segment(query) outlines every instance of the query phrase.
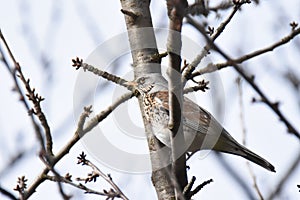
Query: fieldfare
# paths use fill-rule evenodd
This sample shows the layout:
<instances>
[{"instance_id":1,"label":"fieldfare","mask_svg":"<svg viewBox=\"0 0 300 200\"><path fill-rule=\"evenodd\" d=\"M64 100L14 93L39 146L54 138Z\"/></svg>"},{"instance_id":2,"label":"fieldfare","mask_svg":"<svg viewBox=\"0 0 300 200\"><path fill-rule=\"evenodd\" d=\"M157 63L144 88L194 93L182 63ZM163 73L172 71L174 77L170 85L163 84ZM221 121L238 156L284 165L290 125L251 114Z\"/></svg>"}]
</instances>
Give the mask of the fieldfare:
<instances>
[{"instance_id":1,"label":"fieldfare","mask_svg":"<svg viewBox=\"0 0 300 200\"><path fill-rule=\"evenodd\" d=\"M195 152L204 149L210 149L221 152L237 155L243 157L248 160L253 162L270 171L275 172L275 167L266 160L248 149L236 141L222 126L210 113L189 99L184 96L182 110L183 120L183 131L185 143L183 145L185 148L185 152ZM165 145L171 148L171 132L168 127L169 115L169 103L168 92L164 82L160 84L150 76L146 76L137 79L136 81L127 83L137 89L142 97L145 116L147 121L151 122L152 130L157 139Z\"/></svg>"}]
</instances>

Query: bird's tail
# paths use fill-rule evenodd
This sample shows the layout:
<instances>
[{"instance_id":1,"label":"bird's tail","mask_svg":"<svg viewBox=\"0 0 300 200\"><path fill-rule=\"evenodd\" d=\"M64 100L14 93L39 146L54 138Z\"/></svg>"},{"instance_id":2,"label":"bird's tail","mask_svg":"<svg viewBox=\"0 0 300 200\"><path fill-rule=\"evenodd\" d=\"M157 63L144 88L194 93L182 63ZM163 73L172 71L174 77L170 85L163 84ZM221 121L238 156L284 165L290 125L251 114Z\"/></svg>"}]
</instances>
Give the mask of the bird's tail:
<instances>
[{"instance_id":1,"label":"bird's tail","mask_svg":"<svg viewBox=\"0 0 300 200\"><path fill-rule=\"evenodd\" d=\"M235 140L231 137L225 129L223 129L223 133L225 130L226 134L221 133L223 134L219 140L216 145L216 149L219 151L236 155L243 157L248 160L255 163L260 166L270 171L275 172L275 167L270 163L266 160L253 152L240 144Z\"/></svg>"}]
</instances>

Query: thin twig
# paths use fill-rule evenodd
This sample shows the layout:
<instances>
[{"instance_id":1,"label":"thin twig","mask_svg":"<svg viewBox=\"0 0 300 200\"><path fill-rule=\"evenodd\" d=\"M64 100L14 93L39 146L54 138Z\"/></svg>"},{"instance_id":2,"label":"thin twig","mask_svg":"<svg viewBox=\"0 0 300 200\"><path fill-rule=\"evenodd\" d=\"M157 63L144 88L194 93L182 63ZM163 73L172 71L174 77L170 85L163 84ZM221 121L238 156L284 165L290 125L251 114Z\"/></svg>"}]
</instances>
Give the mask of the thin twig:
<instances>
[{"instance_id":1,"label":"thin twig","mask_svg":"<svg viewBox=\"0 0 300 200\"><path fill-rule=\"evenodd\" d=\"M242 84L242 80L241 77L238 77L236 81L238 88L239 99L240 113L240 117L242 129L243 137L242 142L245 147L246 145L246 137L247 135L246 126L244 114L243 94ZM246 160L247 167L251 177L253 181L253 186L258 195L260 200L262 200L264 199L260 190L257 183L255 174L254 173L251 167L249 162L247 161Z\"/></svg>"},{"instance_id":2,"label":"thin twig","mask_svg":"<svg viewBox=\"0 0 300 200\"><path fill-rule=\"evenodd\" d=\"M86 122L86 120L90 115L92 112L92 105L85 107L84 108L84 113L83 111L79 118L78 122L77 129L80 133L83 131L85 122Z\"/></svg>"},{"instance_id":3,"label":"thin twig","mask_svg":"<svg viewBox=\"0 0 300 200\"><path fill-rule=\"evenodd\" d=\"M52 149L53 147L53 143L50 128L47 121L46 117L41 108L40 103L45 99L36 93L34 88L31 88L30 83L29 85L30 80L25 77L22 71L20 64L17 62L8 45L5 38L0 29L0 37L3 42L10 57L14 64L15 68L14 70L10 70L10 72L15 72L10 75L14 76L18 76L20 78L24 85L27 91L26 95L30 101L34 104L34 109L29 109L28 113L31 115L31 114L35 114L38 118L40 120L41 124L44 129L46 138L46 148L48 155L49 156L53 155ZM38 136L39 140L42 140L42 136ZM3 59L5 59L3 53L1 52ZM23 92L19 94L23 95ZM24 95L20 97L24 98ZM8 64L7 60L5 63ZM15 73L18 72L18 74Z\"/></svg>"},{"instance_id":4,"label":"thin twig","mask_svg":"<svg viewBox=\"0 0 300 200\"><path fill-rule=\"evenodd\" d=\"M19 98L25 107L27 113L31 113L31 109L27 101L26 100L25 94L23 94L23 92L19 83L17 80L16 70L19 66L14 57L0 29L0 37L4 44L4 45L6 48L10 57L11 57L13 62L14 62L15 68L11 68L8 61L5 57L0 44L0 51L1 57L0 55L1 60L4 64L12 77L12 78L14 82L14 89L20 96ZM35 132L36 137L40 145L41 151L44 152L45 152L45 148L43 136L42 132L39 125L34 117L34 115L30 114L29 116Z\"/></svg>"},{"instance_id":5,"label":"thin twig","mask_svg":"<svg viewBox=\"0 0 300 200\"><path fill-rule=\"evenodd\" d=\"M77 70L81 68L85 71L89 71L98 76L100 76L105 79L113 82L117 84L122 86L126 87L128 86L124 83L128 82L124 79L115 75L109 73L93 66L89 64L83 62L83 61L84 60L77 57L74 59L72 59L72 66L76 68L76 70Z\"/></svg>"},{"instance_id":6,"label":"thin twig","mask_svg":"<svg viewBox=\"0 0 300 200\"><path fill-rule=\"evenodd\" d=\"M191 181L187 184L183 191L183 193L186 198L186 199L190 199L190 193L192 190L192 188L196 180L196 177L194 176L193 175Z\"/></svg>"},{"instance_id":7,"label":"thin twig","mask_svg":"<svg viewBox=\"0 0 300 200\"><path fill-rule=\"evenodd\" d=\"M209 82L210 81L207 81L203 80L198 82L197 81L198 85L190 87L185 88L183 91L184 95L185 94L192 92L195 92L201 90L203 92L204 92L210 88L208 86Z\"/></svg>"},{"instance_id":8,"label":"thin twig","mask_svg":"<svg viewBox=\"0 0 300 200\"><path fill-rule=\"evenodd\" d=\"M291 176L295 171L299 165L300 163L300 152L297 156L289 168L286 172L286 173L282 175L282 179L278 182L277 186L273 187L276 189L265 199L269 200L272 200L277 196L279 195L283 188L291 177ZM298 150L295 152L299 152L299 149Z\"/></svg>"},{"instance_id":9,"label":"thin twig","mask_svg":"<svg viewBox=\"0 0 300 200\"><path fill-rule=\"evenodd\" d=\"M213 179L209 179L209 180L203 182L199 185L193 190L190 192L190 197L194 196L196 194L207 185L213 182Z\"/></svg>"},{"instance_id":10,"label":"thin twig","mask_svg":"<svg viewBox=\"0 0 300 200\"><path fill-rule=\"evenodd\" d=\"M5 165L3 168L4 169L0 171L0 180L2 176L7 174L9 170L10 170L19 163L20 159L21 161L22 159L25 155L27 153L26 150L22 150L20 151L19 149L19 151L14 154L16 155L13 155Z\"/></svg>"},{"instance_id":11,"label":"thin twig","mask_svg":"<svg viewBox=\"0 0 300 200\"><path fill-rule=\"evenodd\" d=\"M77 188L81 190L84 190L84 192L90 194L94 194L104 196L106 196L110 198L114 197L116 196L113 196L104 192L101 192L91 189L80 183L78 184L75 183L69 178L64 177L60 176L59 178L56 176L52 176L46 175L45 178L51 181L58 182L63 182ZM68 176L70 176L69 174Z\"/></svg>"},{"instance_id":12,"label":"thin twig","mask_svg":"<svg viewBox=\"0 0 300 200\"><path fill-rule=\"evenodd\" d=\"M134 93L130 92L124 94L111 105L104 110L98 114L96 116L86 123L86 127L83 130L84 133L86 133L88 132L98 125L99 123L100 122L108 116L112 111L116 109L119 105L128 100L134 96Z\"/></svg>"},{"instance_id":13,"label":"thin twig","mask_svg":"<svg viewBox=\"0 0 300 200\"><path fill-rule=\"evenodd\" d=\"M196 178L194 175L191 180L185 188L184 191L184 195L187 200L191 199L191 197L195 195L204 187L214 181L212 180L214 179L210 179L206 181L205 181L199 185L193 190L192 189L193 186L196 180Z\"/></svg>"},{"instance_id":14,"label":"thin twig","mask_svg":"<svg viewBox=\"0 0 300 200\"><path fill-rule=\"evenodd\" d=\"M14 200L18 200L17 197L16 197L10 192L2 187L1 186L0 184L0 193L7 197L8 198Z\"/></svg>"},{"instance_id":15,"label":"thin twig","mask_svg":"<svg viewBox=\"0 0 300 200\"><path fill-rule=\"evenodd\" d=\"M210 73L224 68L227 67L232 66L235 64L240 64L250 59L255 57L266 53L272 51L281 46L289 42L295 37L300 34L300 28L298 28L296 29L286 36L282 38L278 41L268 46L255 51L234 59L228 60L226 62L215 64L209 63L206 67L199 70L193 73L191 76L192 77L198 76L206 73Z\"/></svg>"},{"instance_id":16,"label":"thin twig","mask_svg":"<svg viewBox=\"0 0 300 200\"><path fill-rule=\"evenodd\" d=\"M64 190L62 185L61 181L57 181L57 186L58 184L59 191L61 195L64 200L69 200L71 197L71 195L67 195ZM54 168L54 166L53 166L45 161L46 160L41 160L44 162L45 166L47 166L49 170L53 173L58 180L59 180L61 176Z\"/></svg>"},{"instance_id":17,"label":"thin twig","mask_svg":"<svg viewBox=\"0 0 300 200\"><path fill-rule=\"evenodd\" d=\"M211 45L207 44L186 69L182 77L183 86L184 86L186 82L191 76L193 72L199 64L204 57L209 53L210 46ZM222 22L216 30L211 37L211 40L214 41L218 38L232 19L241 6L242 5L237 5L235 6L234 6L232 11L228 17L226 18L224 22ZM194 19L187 15L186 16L187 22L193 26L197 29L200 29L198 28L202 26L201 25L197 23Z\"/></svg>"},{"instance_id":18,"label":"thin twig","mask_svg":"<svg viewBox=\"0 0 300 200\"><path fill-rule=\"evenodd\" d=\"M20 78L24 85L27 91L26 95L30 101L34 104L34 109L29 109L29 114L35 114L38 118L40 120L41 124L44 129L46 138L46 148L48 155L49 156L53 155L52 149L53 147L53 143L50 128L47 121L46 117L41 108L40 103L45 99L39 95L35 92L35 88L31 88L30 84L30 79L27 79L24 75L21 68L20 64L17 62L10 49L1 31L0 32L0 36L8 52L10 57L14 64L16 72L18 72L18 74L14 73L13 76L17 76Z\"/></svg>"},{"instance_id":19,"label":"thin twig","mask_svg":"<svg viewBox=\"0 0 300 200\"><path fill-rule=\"evenodd\" d=\"M226 173L230 175L229 177L235 181L238 185L240 188L248 198L249 199L255 199L255 195L253 194L252 190L238 172L237 168L233 168L232 163L229 163L224 157L222 153L216 152L215 151L215 155L217 156L217 161L220 162L220 166L222 166L226 172Z\"/></svg>"},{"instance_id":20,"label":"thin twig","mask_svg":"<svg viewBox=\"0 0 300 200\"><path fill-rule=\"evenodd\" d=\"M78 164L86 165L91 167L93 170L92 176L93 175L92 179L88 179L91 180L95 180L96 177L99 176L101 177L112 186L115 192L117 198L118 197L119 197L125 200L129 200L128 199L123 193L120 188L116 185L112 179L112 178L109 174L107 175L102 172L99 168L90 161L86 159L86 153L85 155L83 151L78 158ZM85 181L86 183L86 178Z\"/></svg>"},{"instance_id":21,"label":"thin twig","mask_svg":"<svg viewBox=\"0 0 300 200\"><path fill-rule=\"evenodd\" d=\"M41 124L44 129L46 141L46 152L47 152L46 156L52 156L53 154L52 149L53 151L53 144L51 132L45 115L41 107L41 102L45 99L37 93L35 92L35 88L32 88L30 85L30 79L27 79L24 75L21 68L17 62L17 64L16 69L18 73L18 75L17 75L21 80L25 86L27 93L26 95L31 102L33 103L34 107L34 108L29 111L29 115L36 115L41 123Z\"/></svg>"},{"instance_id":22,"label":"thin twig","mask_svg":"<svg viewBox=\"0 0 300 200\"><path fill-rule=\"evenodd\" d=\"M28 178L27 180L25 176L20 176L22 177L18 177L17 185L16 186L13 190L18 191L19 195L19 199L22 200L26 199L25 196L25 191L27 188L27 184Z\"/></svg>"}]
</instances>

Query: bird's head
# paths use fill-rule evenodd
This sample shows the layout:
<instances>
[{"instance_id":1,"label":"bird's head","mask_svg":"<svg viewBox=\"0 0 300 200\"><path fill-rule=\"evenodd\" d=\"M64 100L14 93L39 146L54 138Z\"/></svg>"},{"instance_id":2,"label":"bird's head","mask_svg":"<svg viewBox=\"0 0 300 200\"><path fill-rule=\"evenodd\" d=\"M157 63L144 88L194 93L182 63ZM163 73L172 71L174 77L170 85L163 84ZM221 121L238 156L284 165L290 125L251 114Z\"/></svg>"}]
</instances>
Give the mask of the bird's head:
<instances>
[{"instance_id":1,"label":"bird's head","mask_svg":"<svg viewBox=\"0 0 300 200\"><path fill-rule=\"evenodd\" d=\"M142 76L144 77L140 77L134 81L127 82L126 85L131 87L134 89L139 90L137 91L141 94L146 94L154 92L160 90L162 90L162 84L158 84L163 81L158 80L155 80L153 77L149 76Z\"/></svg>"},{"instance_id":2,"label":"bird's head","mask_svg":"<svg viewBox=\"0 0 300 200\"><path fill-rule=\"evenodd\" d=\"M149 77L145 76L146 77L141 77L136 80L137 86L138 87L136 87L139 92L142 93L149 93L155 85L154 83Z\"/></svg>"}]
</instances>

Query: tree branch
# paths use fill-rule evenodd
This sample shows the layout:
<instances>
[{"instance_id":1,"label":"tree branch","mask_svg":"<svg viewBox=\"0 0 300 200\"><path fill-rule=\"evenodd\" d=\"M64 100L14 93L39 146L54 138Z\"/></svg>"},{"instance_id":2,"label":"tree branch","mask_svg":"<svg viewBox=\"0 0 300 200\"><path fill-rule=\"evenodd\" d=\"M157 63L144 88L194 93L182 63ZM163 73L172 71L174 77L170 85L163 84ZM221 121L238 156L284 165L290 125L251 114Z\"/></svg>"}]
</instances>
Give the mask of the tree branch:
<instances>
[{"instance_id":1,"label":"tree branch","mask_svg":"<svg viewBox=\"0 0 300 200\"><path fill-rule=\"evenodd\" d=\"M165 85L165 81L161 74L161 59L156 59L159 54L153 29L151 14L149 8L150 4L150 0L120 0L126 23L131 51L133 61L134 75L135 79L151 74L155 82L159 82ZM174 192L170 178L170 166L161 166L162 162L167 159L169 152L165 153L160 150L163 146L153 134L152 127L148 120L146 120L142 99L139 96L139 104L142 115L149 148L152 170L152 182L157 192L158 199L170 199L174 198Z\"/></svg>"},{"instance_id":2,"label":"tree branch","mask_svg":"<svg viewBox=\"0 0 300 200\"><path fill-rule=\"evenodd\" d=\"M295 159L292 163L289 168L286 172L282 177L282 179L278 182L277 186L273 187L276 189L265 199L269 200L273 200L277 195L279 195L287 181L295 171L300 163L300 153L299 153L298 154ZM297 153L298 152L300 151L298 149Z\"/></svg>"},{"instance_id":3,"label":"tree branch","mask_svg":"<svg viewBox=\"0 0 300 200\"><path fill-rule=\"evenodd\" d=\"M300 141L300 134L295 128L288 120L279 109L278 104L279 103L272 103L262 91L254 81L254 77L250 76L245 73L240 65L234 62L232 58L217 46L206 34L206 32L203 27L198 27L200 28L199 30L205 38L211 47L213 49L216 51L229 62L231 62L231 64L236 71L245 79L260 96L263 102L276 113L280 120L284 123L287 128L287 132L292 134L298 138ZM296 33L296 35L300 33L300 28L291 31Z\"/></svg>"},{"instance_id":4,"label":"tree branch","mask_svg":"<svg viewBox=\"0 0 300 200\"><path fill-rule=\"evenodd\" d=\"M86 156L83 151L78 158L78 163L76 164L80 164L90 166L93 170L92 174L96 179L96 176L100 176L101 177L113 187L114 191L113 193L117 194L116 195L116 197L119 197L125 200L129 200L128 199L123 193L119 187L113 182L112 178L109 174L107 175L102 172L99 168L90 161L86 159ZM94 178L88 180L91 180L89 181L95 180Z\"/></svg>"},{"instance_id":5,"label":"tree branch","mask_svg":"<svg viewBox=\"0 0 300 200\"><path fill-rule=\"evenodd\" d=\"M182 90L181 75L180 71L181 67L181 56L180 54L182 45L181 36L182 22L184 14L188 4L186 0L167 0L167 5L169 20L169 32L167 45L167 49L169 57L169 65L168 70L169 82L169 120L168 125L172 135L171 136L172 165L172 177L174 188L176 192L176 199L184 199L183 194L183 190L187 184L186 161L184 145L183 129L182 116L182 97L183 95Z\"/></svg>"},{"instance_id":6,"label":"tree branch","mask_svg":"<svg viewBox=\"0 0 300 200\"><path fill-rule=\"evenodd\" d=\"M46 117L41 108L40 103L45 99L36 93L34 88L31 88L30 83L29 85L30 79L26 79L19 64L16 60L11 51L0 29L0 37L4 44L8 52L10 57L14 64L15 68L13 71L12 76L17 76L20 78L24 85L27 91L26 95L30 101L34 104L34 110L32 109L29 110L29 114L35 114L38 118L40 121L43 128L44 128L46 140L46 148L48 156L54 155L53 154L52 150L53 146L53 143L50 128L47 121ZM41 140L41 136L38 136L39 140ZM5 61L6 65L9 62ZM2 52L0 54L4 55ZM4 59L4 56L1 57ZM20 93L21 95L24 93ZM6 67L9 68L9 66ZM9 71L12 72L12 70ZM18 72L18 74L15 73Z\"/></svg>"},{"instance_id":7,"label":"tree branch","mask_svg":"<svg viewBox=\"0 0 300 200\"><path fill-rule=\"evenodd\" d=\"M238 89L239 104L240 110L240 118L241 122L240 122L242 129L243 136L242 134L243 141L242 143L245 147L246 145L246 137L247 135L245 118L244 111L243 97L243 93L241 77L238 77L236 80L237 85ZM247 161L246 160L247 167L250 175L253 181L253 186L260 200L262 200L264 199L262 194L258 186L256 179L256 177L251 167L249 162Z\"/></svg>"},{"instance_id":8,"label":"tree branch","mask_svg":"<svg viewBox=\"0 0 300 200\"><path fill-rule=\"evenodd\" d=\"M17 197L16 197L10 192L2 187L1 186L0 184L0 193L9 198L9 199L16 200L17 200Z\"/></svg>"},{"instance_id":9,"label":"tree branch","mask_svg":"<svg viewBox=\"0 0 300 200\"><path fill-rule=\"evenodd\" d=\"M83 59L81 59L78 57L74 58L76 59L72 59L72 66L76 68L76 70L80 69L81 67L84 71L88 71L109 81L111 81L115 83L124 87L126 87L128 86L124 83L128 82L124 79L115 75L109 73L93 66L89 64L83 62Z\"/></svg>"},{"instance_id":10,"label":"tree branch","mask_svg":"<svg viewBox=\"0 0 300 200\"><path fill-rule=\"evenodd\" d=\"M250 59L266 53L272 51L281 46L289 42L295 37L300 34L300 28L298 28L294 30L289 34L278 41L268 46L255 51L242 56L241 57L230 60L225 61L227 62L215 64L210 64L204 68L201 69L193 73L191 76L192 77L198 76L206 73L210 73L224 68L229 66L233 66L235 64L240 64Z\"/></svg>"},{"instance_id":11,"label":"tree branch","mask_svg":"<svg viewBox=\"0 0 300 200\"><path fill-rule=\"evenodd\" d=\"M17 75L16 73L17 69L21 69L19 65L14 58L14 57L0 29L0 37L5 46L7 50L9 55L14 63L15 68L11 68L8 61L5 57L4 54L5 56L0 44L0 51L1 57L0 55L1 60L4 64L12 77L13 80L15 85L14 89L20 96L19 98L25 107L25 108L28 113L32 113L30 106L26 100L26 98L22 91L21 87L17 79ZM35 132L35 134L40 146L40 151L42 152L46 152L45 147L43 135L39 125L38 124L33 114L30 114L29 116Z\"/></svg>"},{"instance_id":12,"label":"tree branch","mask_svg":"<svg viewBox=\"0 0 300 200\"><path fill-rule=\"evenodd\" d=\"M71 149L80 139L82 137L91 130L110 114L113 110L117 108L118 106L132 97L132 93L127 93L121 97L110 106L98 114L93 118L89 121L87 123L86 127L82 130L76 130L73 136L70 140L53 158L52 162L52 166L55 166L64 156L68 154ZM36 179L29 187L26 191L25 194L25 199L29 198L36 190L36 189L41 183L45 181L46 177L44 176L47 175L49 171L48 167L45 167L40 174ZM83 117L79 117L82 118L83 120Z\"/></svg>"},{"instance_id":13,"label":"tree branch","mask_svg":"<svg viewBox=\"0 0 300 200\"><path fill-rule=\"evenodd\" d=\"M187 68L184 72L182 79L183 85L184 86L186 82L189 78L192 78L192 76L191 76L193 72L202 60L208 53L210 49L210 45L208 43L190 64L189 64ZM213 28L211 31L211 40L214 41L218 38L232 19L233 17L237 12L241 6L242 5L235 5L229 16L225 19L225 21L220 24L218 28L217 28L215 32ZM194 19L187 15L186 16L187 22L193 26L197 29L201 28L201 25L194 20Z\"/></svg>"}]
</instances>

